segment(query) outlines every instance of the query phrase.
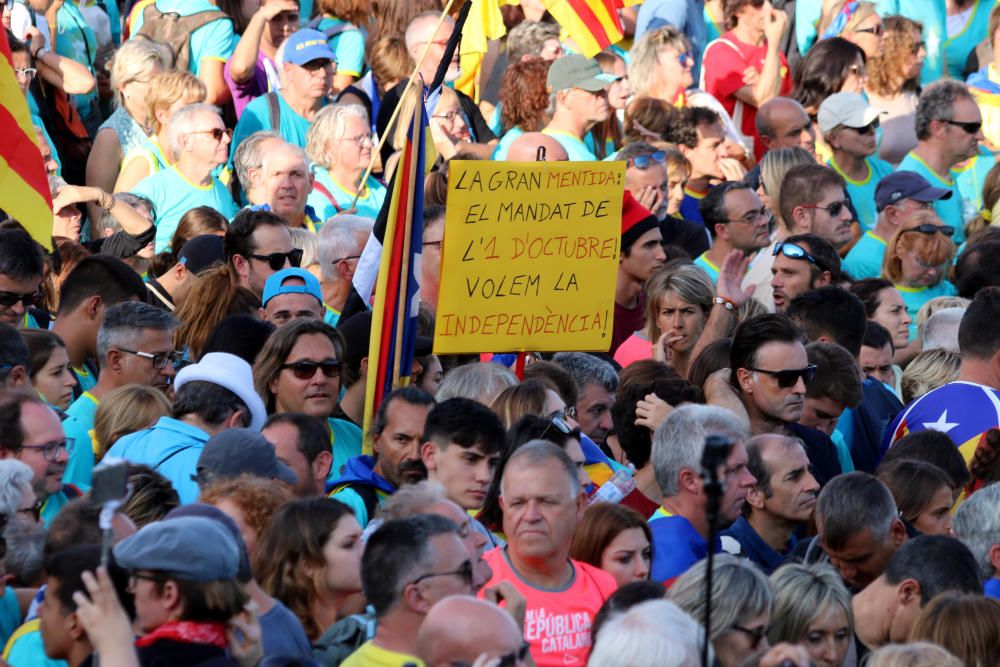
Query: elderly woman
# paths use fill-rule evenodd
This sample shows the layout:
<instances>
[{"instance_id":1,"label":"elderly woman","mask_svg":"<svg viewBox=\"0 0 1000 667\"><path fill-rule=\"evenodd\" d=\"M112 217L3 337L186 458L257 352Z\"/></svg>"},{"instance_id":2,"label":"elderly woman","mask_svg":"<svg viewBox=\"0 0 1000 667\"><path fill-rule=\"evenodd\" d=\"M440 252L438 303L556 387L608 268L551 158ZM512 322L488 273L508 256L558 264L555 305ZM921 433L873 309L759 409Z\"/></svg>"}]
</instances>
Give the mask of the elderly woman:
<instances>
[{"instance_id":1,"label":"elderly woman","mask_svg":"<svg viewBox=\"0 0 1000 667\"><path fill-rule=\"evenodd\" d=\"M771 586L764 573L748 561L721 553L715 559L711 593L712 605L712 621L709 638L721 667L737 667L753 657L762 655L769 647L767 633L770 623L773 601ZM668 592L668 599L694 618L699 620L704 618L705 607L706 561L702 560L677 579Z\"/></svg>"},{"instance_id":2,"label":"elderly woman","mask_svg":"<svg viewBox=\"0 0 1000 667\"><path fill-rule=\"evenodd\" d=\"M916 315L925 303L938 296L954 296L958 291L945 277L957 249L951 238L955 232L954 227L944 225L934 212L925 210L915 213L902 223L887 245L883 261L882 277L892 282L902 296L911 321L909 327L911 340L917 336Z\"/></svg>"},{"instance_id":3,"label":"elderly woman","mask_svg":"<svg viewBox=\"0 0 1000 667\"><path fill-rule=\"evenodd\" d=\"M853 635L853 618L850 594L844 585L837 571L827 564L788 564L775 571L770 578L774 594L774 605L768 637L770 645L786 642L803 646L817 667L841 667L847 654Z\"/></svg>"},{"instance_id":4,"label":"elderly woman","mask_svg":"<svg viewBox=\"0 0 1000 667\"><path fill-rule=\"evenodd\" d=\"M40 504L37 500L32 484L34 473L30 467L16 459L5 459L0 461L0 514L9 522L16 519L38 523Z\"/></svg>"},{"instance_id":5,"label":"elderly woman","mask_svg":"<svg viewBox=\"0 0 1000 667\"><path fill-rule=\"evenodd\" d=\"M867 61L868 80L865 86L865 91L872 106L881 110L884 114L881 118L882 139L879 148L879 157L896 166L916 145L915 120L921 72L926 54L926 47L922 37L923 26L917 22L901 16L890 16L885 19L884 26L885 33L882 52Z\"/></svg>"},{"instance_id":6,"label":"elderly woman","mask_svg":"<svg viewBox=\"0 0 1000 667\"><path fill-rule=\"evenodd\" d=\"M204 102L207 95L207 88L202 81L187 71L171 70L156 75L151 81L143 101L150 135L141 144L125 155L114 188L115 192L128 192L144 178L158 172L172 164L174 157L170 151L168 138L169 120L175 111L187 105Z\"/></svg>"},{"instance_id":7,"label":"elderly woman","mask_svg":"<svg viewBox=\"0 0 1000 667\"><path fill-rule=\"evenodd\" d=\"M371 160L373 140L367 114L362 106L354 104L334 104L326 107L319 112L308 132L306 150L313 163L315 182L307 201L322 221L351 208L356 196L356 213L362 217L376 218L386 195L385 187L371 175L362 187L361 179Z\"/></svg>"},{"instance_id":8,"label":"elderly woman","mask_svg":"<svg viewBox=\"0 0 1000 667\"><path fill-rule=\"evenodd\" d=\"M131 40L124 43L115 56L110 67L110 81L114 96L115 111L99 128L87 162L86 175L86 184L108 192L112 191L118 178L123 158L146 141L152 119L146 103L154 77L170 65L171 57L165 47L150 41ZM99 218L99 207L93 204L90 208L92 221Z\"/></svg>"}]
</instances>

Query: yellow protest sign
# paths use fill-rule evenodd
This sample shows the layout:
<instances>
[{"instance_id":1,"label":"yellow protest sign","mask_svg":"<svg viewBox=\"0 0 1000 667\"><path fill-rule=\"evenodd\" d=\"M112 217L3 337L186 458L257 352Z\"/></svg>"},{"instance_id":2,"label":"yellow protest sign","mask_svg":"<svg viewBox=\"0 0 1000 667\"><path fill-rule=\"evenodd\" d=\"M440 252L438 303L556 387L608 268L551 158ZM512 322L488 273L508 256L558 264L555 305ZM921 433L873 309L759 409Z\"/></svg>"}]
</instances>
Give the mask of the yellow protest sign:
<instances>
[{"instance_id":1,"label":"yellow protest sign","mask_svg":"<svg viewBox=\"0 0 1000 667\"><path fill-rule=\"evenodd\" d=\"M434 345L435 353L515 352L524 351L606 351L610 348L618 263L625 162L524 162L452 161L449 166L449 185Z\"/></svg>"}]
</instances>

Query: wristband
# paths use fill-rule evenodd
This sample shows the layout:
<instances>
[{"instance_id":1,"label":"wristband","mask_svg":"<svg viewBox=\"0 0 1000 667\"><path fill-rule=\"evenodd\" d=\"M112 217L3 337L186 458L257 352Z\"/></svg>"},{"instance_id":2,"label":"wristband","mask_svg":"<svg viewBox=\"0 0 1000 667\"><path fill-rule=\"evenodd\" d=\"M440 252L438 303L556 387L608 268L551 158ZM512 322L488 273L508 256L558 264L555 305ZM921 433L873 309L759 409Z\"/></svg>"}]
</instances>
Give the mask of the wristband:
<instances>
[{"instance_id":1,"label":"wristband","mask_svg":"<svg viewBox=\"0 0 1000 667\"><path fill-rule=\"evenodd\" d=\"M723 305L726 310L732 313L736 312L738 308L737 304L731 300L721 296L717 296L713 298L713 304Z\"/></svg>"}]
</instances>

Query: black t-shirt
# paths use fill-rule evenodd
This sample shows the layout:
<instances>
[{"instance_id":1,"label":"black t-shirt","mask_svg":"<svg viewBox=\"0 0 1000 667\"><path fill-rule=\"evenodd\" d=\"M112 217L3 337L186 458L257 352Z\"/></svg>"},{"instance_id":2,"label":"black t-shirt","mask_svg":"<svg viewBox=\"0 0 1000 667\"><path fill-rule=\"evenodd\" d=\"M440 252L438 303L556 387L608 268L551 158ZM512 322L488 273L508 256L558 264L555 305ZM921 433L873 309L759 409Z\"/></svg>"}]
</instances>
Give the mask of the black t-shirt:
<instances>
[{"instance_id":1,"label":"black t-shirt","mask_svg":"<svg viewBox=\"0 0 1000 667\"><path fill-rule=\"evenodd\" d=\"M94 254L103 254L122 259L131 258L155 239L156 227L151 225L148 229L138 236L134 236L123 231L118 232L109 237L87 241L82 244L87 250Z\"/></svg>"},{"instance_id":2,"label":"black t-shirt","mask_svg":"<svg viewBox=\"0 0 1000 667\"><path fill-rule=\"evenodd\" d=\"M787 427L790 433L802 441L812 469L811 471L818 484L822 487L834 477L842 473L835 445L826 433L795 423L788 423Z\"/></svg>"}]
</instances>

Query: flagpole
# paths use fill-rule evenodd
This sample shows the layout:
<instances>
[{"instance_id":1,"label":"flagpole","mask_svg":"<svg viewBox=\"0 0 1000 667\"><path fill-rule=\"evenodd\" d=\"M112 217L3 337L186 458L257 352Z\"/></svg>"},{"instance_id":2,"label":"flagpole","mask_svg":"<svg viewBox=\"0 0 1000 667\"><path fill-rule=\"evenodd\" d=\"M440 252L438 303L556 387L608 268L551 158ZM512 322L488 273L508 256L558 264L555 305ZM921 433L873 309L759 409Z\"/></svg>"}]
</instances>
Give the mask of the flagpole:
<instances>
[{"instance_id":1,"label":"flagpole","mask_svg":"<svg viewBox=\"0 0 1000 667\"><path fill-rule=\"evenodd\" d=\"M394 347L393 387L398 389L401 371L400 366L402 356L403 338L403 329L407 319L404 315L409 297L408 293L411 237L412 225L423 223L411 220L409 224L404 224L400 277L401 288L397 296L396 343ZM423 131L421 105L415 106L412 118L412 130L414 141L418 141L419 133ZM417 165L417 158L421 157L418 150L409 164L408 182L412 184L416 177L417 169L423 169L423 165ZM406 189L407 200L405 209L412 214L413 206L414 188L411 186Z\"/></svg>"},{"instance_id":2,"label":"flagpole","mask_svg":"<svg viewBox=\"0 0 1000 667\"><path fill-rule=\"evenodd\" d=\"M421 68L429 52L434 37L448 15L455 0L448 0L441 15L438 19L432 34L432 40L427 43L411 74L395 108L386 126L383 136L379 138L378 144L373 150L369 165L363 175L359 187L349 208L354 208L372 171L381 151L400 112L402 104L418 76ZM419 102L423 102L421 94Z\"/></svg>"}]
</instances>

